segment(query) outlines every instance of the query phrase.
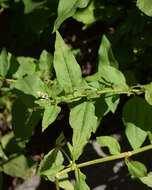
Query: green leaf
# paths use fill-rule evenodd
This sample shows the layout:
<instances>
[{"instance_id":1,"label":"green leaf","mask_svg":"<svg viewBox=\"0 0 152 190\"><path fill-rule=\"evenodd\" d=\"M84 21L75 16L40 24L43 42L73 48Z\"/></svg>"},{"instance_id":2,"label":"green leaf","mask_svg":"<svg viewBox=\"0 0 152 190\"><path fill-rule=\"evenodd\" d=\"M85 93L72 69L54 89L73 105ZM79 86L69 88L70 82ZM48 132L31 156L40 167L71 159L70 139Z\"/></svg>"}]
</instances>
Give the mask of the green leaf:
<instances>
[{"instance_id":1,"label":"green leaf","mask_svg":"<svg viewBox=\"0 0 152 190\"><path fill-rule=\"evenodd\" d=\"M136 161L130 161L126 160L125 162L132 177L134 178L138 178L143 177L147 175L147 169L143 163Z\"/></svg>"},{"instance_id":2,"label":"green leaf","mask_svg":"<svg viewBox=\"0 0 152 190\"><path fill-rule=\"evenodd\" d=\"M77 9L78 8L82 8L86 7L89 1L90 0L71 0L69 1L61 0L59 1L58 10L58 16L56 20L54 26L54 30L53 30L55 33L56 29L57 31L63 21L70 17L74 15Z\"/></svg>"},{"instance_id":3,"label":"green leaf","mask_svg":"<svg viewBox=\"0 0 152 190\"><path fill-rule=\"evenodd\" d=\"M7 52L5 48L3 48L0 54L0 74L3 78L4 77L7 75L9 68L9 64L8 59Z\"/></svg>"},{"instance_id":4,"label":"green leaf","mask_svg":"<svg viewBox=\"0 0 152 190\"><path fill-rule=\"evenodd\" d=\"M82 153L84 147L88 141L91 135L91 133L96 131L97 127L97 118L95 115L95 108L93 103L91 102L83 102L71 108L70 117L69 119L71 127L73 128L73 135L72 139L73 145L73 152L72 154L74 159L77 160Z\"/></svg>"},{"instance_id":5,"label":"green leaf","mask_svg":"<svg viewBox=\"0 0 152 190\"><path fill-rule=\"evenodd\" d=\"M152 107L142 98L138 97L134 97L128 101L125 105L123 109L123 120L124 124L126 127L126 134L129 141L133 149L136 149L140 147L143 143L147 136L147 132L150 131L152 131L151 125L152 121L152 116L151 118L152 112Z\"/></svg>"},{"instance_id":6,"label":"green leaf","mask_svg":"<svg viewBox=\"0 0 152 190\"><path fill-rule=\"evenodd\" d=\"M68 179L68 174L63 174L65 175L61 175L59 178L59 186L64 189L67 190L74 190L74 187L73 186Z\"/></svg>"},{"instance_id":7,"label":"green leaf","mask_svg":"<svg viewBox=\"0 0 152 190\"><path fill-rule=\"evenodd\" d=\"M80 67L77 62L71 51L69 49L65 44L62 38L58 32L57 31L56 36L55 50L54 59L54 65L57 77L57 79L59 83L63 88L66 92L71 92L77 87L81 84L82 80L81 74L82 75Z\"/></svg>"},{"instance_id":8,"label":"green leaf","mask_svg":"<svg viewBox=\"0 0 152 190\"><path fill-rule=\"evenodd\" d=\"M24 4L24 14L28 14L32 12L36 9L40 9L43 5L44 7L45 2L36 2L32 0L22 0Z\"/></svg>"},{"instance_id":9,"label":"green leaf","mask_svg":"<svg viewBox=\"0 0 152 190\"><path fill-rule=\"evenodd\" d=\"M45 50L43 50L40 56L39 61L39 68L41 73L42 71L42 78L50 78L52 74L53 64L53 56Z\"/></svg>"},{"instance_id":10,"label":"green leaf","mask_svg":"<svg viewBox=\"0 0 152 190\"><path fill-rule=\"evenodd\" d=\"M105 65L111 66L117 68L118 68L118 63L114 57L111 46L110 42L106 36L104 35L103 35L101 43L99 48L98 55L98 70L100 74L100 70L102 73L102 66Z\"/></svg>"},{"instance_id":11,"label":"green leaf","mask_svg":"<svg viewBox=\"0 0 152 190\"><path fill-rule=\"evenodd\" d=\"M3 164L4 173L5 173L14 177L19 177L25 179L29 177L30 177L30 175L34 168L32 167L34 167L33 162L28 160L24 155L12 155L10 158L10 160Z\"/></svg>"},{"instance_id":12,"label":"green leaf","mask_svg":"<svg viewBox=\"0 0 152 190\"><path fill-rule=\"evenodd\" d=\"M116 94L112 93L107 93L105 96L105 101L108 106L108 108L113 114L116 110L120 100L120 96Z\"/></svg>"},{"instance_id":13,"label":"green leaf","mask_svg":"<svg viewBox=\"0 0 152 190\"><path fill-rule=\"evenodd\" d=\"M103 147L108 147L110 153L113 154L119 154L120 152L120 146L116 139L112 137L108 136L100 136L102 137L97 137L97 142Z\"/></svg>"},{"instance_id":14,"label":"green leaf","mask_svg":"<svg viewBox=\"0 0 152 190\"><path fill-rule=\"evenodd\" d=\"M147 185L147 186L152 188L152 172L151 172L149 173L148 174L148 175L144 177L139 178L142 182L143 183Z\"/></svg>"},{"instance_id":15,"label":"green leaf","mask_svg":"<svg viewBox=\"0 0 152 190\"><path fill-rule=\"evenodd\" d=\"M56 120L57 117L61 110L61 109L60 107L56 105L51 105L50 103L46 105L45 108L42 121L42 132L52 123Z\"/></svg>"},{"instance_id":16,"label":"green leaf","mask_svg":"<svg viewBox=\"0 0 152 190\"><path fill-rule=\"evenodd\" d=\"M52 149L43 159L40 163L39 169L38 170L38 174L41 175L47 176L47 178L53 182L55 181L55 174L57 173L65 167L62 164L64 160L62 153L57 149Z\"/></svg>"},{"instance_id":17,"label":"green leaf","mask_svg":"<svg viewBox=\"0 0 152 190\"><path fill-rule=\"evenodd\" d=\"M93 1L91 2L90 3L87 8L80 10L79 10L74 14L73 18L77 20L79 22L81 22L86 25L90 25L96 22L96 18L94 14L95 6Z\"/></svg>"},{"instance_id":18,"label":"green leaf","mask_svg":"<svg viewBox=\"0 0 152 190\"><path fill-rule=\"evenodd\" d=\"M6 152L10 154L11 152L11 154L14 153L21 153L22 150L20 148L17 144L14 133L7 133L9 134L5 134L2 138L1 143L3 148Z\"/></svg>"},{"instance_id":19,"label":"green leaf","mask_svg":"<svg viewBox=\"0 0 152 190\"><path fill-rule=\"evenodd\" d=\"M137 0L137 3L136 4L139 9L147 15L150 16L152 16L152 2L149 0Z\"/></svg>"},{"instance_id":20,"label":"green leaf","mask_svg":"<svg viewBox=\"0 0 152 190\"><path fill-rule=\"evenodd\" d=\"M40 112L38 111L28 110L28 108L23 104L21 100L17 99L14 103L13 105L12 112L13 120L12 118L12 123L13 131L15 135L15 137L19 139L20 140L28 140L31 136L35 126L36 126L40 119Z\"/></svg>"},{"instance_id":21,"label":"green leaf","mask_svg":"<svg viewBox=\"0 0 152 190\"><path fill-rule=\"evenodd\" d=\"M147 102L151 105L152 105L152 83L151 83L147 85L144 85L143 87L145 90L145 98Z\"/></svg>"},{"instance_id":22,"label":"green leaf","mask_svg":"<svg viewBox=\"0 0 152 190\"><path fill-rule=\"evenodd\" d=\"M0 157L3 159L7 160L8 159L2 148L1 144L0 147Z\"/></svg>"},{"instance_id":23,"label":"green leaf","mask_svg":"<svg viewBox=\"0 0 152 190\"><path fill-rule=\"evenodd\" d=\"M14 84L14 88L15 88L23 92L28 95L31 95L37 98L41 97L42 98L46 98L46 99L48 98L47 95L45 87L45 85L39 77L35 74L31 75L29 75L21 79L18 79Z\"/></svg>"},{"instance_id":24,"label":"green leaf","mask_svg":"<svg viewBox=\"0 0 152 190\"><path fill-rule=\"evenodd\" d=\"M101 70L98 71L100 71L99 74L105 81L106 82L115 87L120 87L118 88L123 89L127 90L128 89L128 85L126 84L126 80L122 72L121 72L115 68L111 66L107 65L103 65Z\"/></svg>"},{"instance_id":25,"label":"green leaf","mask_svg":"<svg viewBox=\"0 0 152 190\"><path fill-rule=\"evenodd\" d=\"M90 190L90 189L86 183L85 181L86 177L80 170L81 169L76 169L78 170L75 170L76 183L74 189L75 190Z\"/></svg>"},{"instance_id":26,"label":"green leaf","mask_svg":"<svg viewBox=\"0 0 152 190\"><path fill-rule=\"evenodd\" d=\"M18 64L18 66L17 70L12 76L15 78L19 78L23 77L28 74L29 75L31 75L35 73L36 69L36 59L29 57L17 57L16 62L15 61L14 59L14 62L13 63L12 64L17 67L16 65ZM14 63L15 62L15 65Z\"/></svg>"}]
</instances>

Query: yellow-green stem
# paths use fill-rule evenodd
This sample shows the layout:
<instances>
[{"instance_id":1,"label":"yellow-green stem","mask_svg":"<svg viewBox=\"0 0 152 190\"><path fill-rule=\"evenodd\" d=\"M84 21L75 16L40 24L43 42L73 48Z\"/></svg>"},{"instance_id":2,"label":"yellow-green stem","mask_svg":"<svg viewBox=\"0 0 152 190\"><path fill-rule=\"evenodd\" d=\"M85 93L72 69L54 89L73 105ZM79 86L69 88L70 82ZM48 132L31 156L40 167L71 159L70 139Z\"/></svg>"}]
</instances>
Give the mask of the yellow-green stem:
<instances>
[{"instance_id":1,"label":"yellow-green stem","mask_svg":"<svg viewBox=\"0 0 152 190\"><path fill-rule=\"evenodd\" d=\"M127 158L131 156L139 153L142 152L152 149L152 145L149 145L145 146L136 150L131 151L122 153L115 155L109 156L104 158L100 158L95 160L90 161L78 164L77 165L75 164L71 166L70 167L63 170L57 174L59 176L75 170L75 169L87 166L96 164L105 162L114 160L123 158Z\"/></svg>"}]
</instances>

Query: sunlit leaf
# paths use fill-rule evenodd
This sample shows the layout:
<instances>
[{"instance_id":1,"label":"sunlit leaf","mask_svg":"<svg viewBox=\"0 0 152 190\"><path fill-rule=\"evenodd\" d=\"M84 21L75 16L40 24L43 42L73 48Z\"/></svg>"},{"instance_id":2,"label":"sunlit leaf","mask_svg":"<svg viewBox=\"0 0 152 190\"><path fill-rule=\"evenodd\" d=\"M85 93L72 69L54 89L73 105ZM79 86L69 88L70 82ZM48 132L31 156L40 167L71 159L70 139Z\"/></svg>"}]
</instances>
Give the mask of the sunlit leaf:
<instances>
[{"instance_id":1,"label":"sunlit leaf","mask_svg":"<svg viewBox=\"0 0 152 190\"><path fill-rule=\"evenodd\" d=\"M112 154L116 154L120 153L120 146L116 139L112 137L108 136L100 136L102 137L97 137L97 142L103 147L108 147L110 153Z\"/></svg>"},{"instance_id":2,"label":"sunlit leaf","mask_svg":"<svg viewBox=\"0 0 152 190\"><path fill-rule=\"evenodd\" d=\"M56 40L55 48L54 61L54 65L57 77L57 79L59 83L63 88L66 92L71 92L77 87L81 84L82 80L81 74L82 75L80 67L77 62L72 53L66 45L63 40L59 33L57 31Z\"/></svg>"},{"instance_id":3,"label":"sunlit leaf","mask_svg":"<svg viewBox=\"0 0 152 190\"><path fill-rule=\"evenodd\" d=\"M72 108L71 109L70 116L69 121L70 119L70 124L73 129L73 136L72 140L73 144L73 154L72 154L75 160L77 160L82 153L84 147L88 141L91 135L91 133L96 131L97 127L97 118L95 115L95 108L93 103L91 102L84 102L77 105Z\"/></svg>"}]
</instances>

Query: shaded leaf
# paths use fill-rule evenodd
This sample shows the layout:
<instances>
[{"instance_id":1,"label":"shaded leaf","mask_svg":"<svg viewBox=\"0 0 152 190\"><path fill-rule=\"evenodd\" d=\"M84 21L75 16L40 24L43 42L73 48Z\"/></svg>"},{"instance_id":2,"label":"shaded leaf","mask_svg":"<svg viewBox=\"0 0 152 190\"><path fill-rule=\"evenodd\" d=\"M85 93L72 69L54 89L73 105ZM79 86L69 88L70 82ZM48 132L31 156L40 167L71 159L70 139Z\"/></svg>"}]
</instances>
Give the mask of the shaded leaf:
<instances>
[{"instance_id":1,"label":"shaded leaf","mask_svg":"<svg viewBox=\"0 0 152 190\"><path fill-rule=\"evenodd\" d=\"M90 189L86 183L85 181L86 177L80 170L81 169L76 169L78 170L75 170L76 183L74 189L75 190L89 190Z\"/></svg>"},{"instance_id":2,"label":"shaded leaf","mask_svg":"<svg viewBox=\"0 0 152 190\"><path fill-rule=\"evenodd\" d=\"M38 174L41 175L47 176L48 179L54 182L55 180L55 174L57 173L65 167L62 164L64 160L62 153L58 150L56 149L52 149L43 159L40 163L39 169L38 170Z\"/></svg>"},{"instance_id":3,"label":"shaded leaf","mask_svg":"<svg viewBox=\"0 0 152 190\"><path fill-rule=\"evenodd\" d=\"M91 133L96 131L97 127L97 118L95 115L95 108L93 103L91 102L83 102L71 108L69 122L70 120L70 124L73 129L73 135L72 139L73 145L73 152L72 154L74 159L77 160L82 153L84 147L88 141L91 135Z\"/></svg>"},{"instance_id":4,"label":"shaded leaf","mask_svg":"<svg viewBox=\"0 0 152 190\"><path fill-rule=\"evenodd\" d=\"M72 91L81 84L82 80L81 74L82 75L80 67L77 62L75 58L72 53L65 44L62 38L58 32L57 31L56 36L55 50L54 59L54 65L57 77L57 79L59 83L67 93Z\"/></svg>"},{"instance_id":5,"label":"shaded leaf","mask_svg":"<svg viewBox=\"0 0 152 190\"><path fill-rule=\"evenodd\" d=\"M63 21L70 17L74 15L77 9L78 8L82 8L86 7L89 1L90 0L73 0L67 1L61 0L59 1L58 10L58 16L56 20L54 26L54 31L53 29L54 33L60 26Z\"/></svg>"},{"instance_id":6,"label":"shaded leaf","mask_svg":"<svg viewBox=\"0 0 152 190\"><path fill-rule=\"evenodd\" d=\"M13 105L12 112L13 117L12 122L13 131L15 135L15 137L19 139L20 140L28 140L31 136L34 129L34 128L39 121L41 117L40 114L39 109L38 111L28 110L28 108L23 104L21 100L17 99L14 103Z\"/></svg>"},{"instance_id":7,"label":"shaded leaf","mask_svg":"<svg viewBox=\"0 0 152 190\"><path fill-rule=\"evenodd\" d=\"M97 142L103 147L108 147L110 153L113 154L119 154L120 152L120 146L116 139L112 137L108 136L100 136L102 137L97 137Z\"/></svg>"},{"instance_id":8,"label":"shaded leaf","mask_svg":"<svg viewBox=\"0 0 152 190\"><path fill-rule=\"evenodd\" d=\"M4 173L5 173L14 177L19 177L25 179L29 177L30 177L30 175L32 171L34 166L32 161L30 161L23 155L12 155L9 159L9 161L3 164L5 165L3 165Z\"/></svg>"},{"instance_id":9,"label":"shaded leaf","mask_svg":"<svg viewBox=\"0 0 152 190\"><path fill-rule=\"evenodd\" d=\"M134 97L128 101L125 105L123 109L123 120L124 124L126 127L126 134L129 141L133 149L136 149L140 147L143 143L146 138L147 134L148 131L152 131L151 125L152 121L152 116L151 118L152 112L152 107L142 98L138 97Z\"/></svg>"},{"instance_id":10,"label":"shaded leaf","mask_svg":"<svg viewBox=\"0 0 152 190\"><path fill-rule=\"evenodd\" d=\"M143 177L147 175L147 169L143 163L136 161L130 161L126 160L125 162L132 177L134 178L138 178Z\"/></svg>"},{"instance_id":11,"label":"shaded leaf","mask_svg":"<svg viewBox=\"0 0 152 190\"><path fill-rule=\"evenodd\" d=\"M7 52L5 48L3 48L0 54L0 74L3 78L4 77L6 76L9 69L9 64L8 59Z\"/></svg>"}]
</instances>

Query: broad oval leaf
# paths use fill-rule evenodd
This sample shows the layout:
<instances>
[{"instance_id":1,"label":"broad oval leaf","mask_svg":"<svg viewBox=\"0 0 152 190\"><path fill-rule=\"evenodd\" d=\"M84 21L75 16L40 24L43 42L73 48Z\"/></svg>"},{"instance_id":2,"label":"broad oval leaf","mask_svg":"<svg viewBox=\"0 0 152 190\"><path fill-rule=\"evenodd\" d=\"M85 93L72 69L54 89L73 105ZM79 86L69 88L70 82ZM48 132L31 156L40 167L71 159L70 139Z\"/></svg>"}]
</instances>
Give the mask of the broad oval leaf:
<instances>
[{"instance_id":1,"label":"broad oval leaf","mask_svg":"<svg viewBox=\"0 0 152 190\"><path fill-rule=\"evenodd\" d=\"M58 17L55 22L54 27L53 33L54 31L55 33L56 29L57 31L63 21L70 17L74 15L77 9L78 8L82 8L86 7L89 1L90 0L71 0L69 1L61 0L59 1L58 10Z\"/></svg>"},{"instance_id":2,"label":"broad oval leaf","mask_svg":"<svg viewBox=\"0 0 152 190\"><path fill-rule=\"evenodd\" d=\"M4 174L5 173L14 177L19 177L23 179L25 179L29 177L30 177L32 171L34 171L34 166L33 161L29 160L23 155L11 155L10 159L3 165Z\"/></svg>"},{"instance_id":3,"label":"broad oval leaf","mask_svg":"<svg viewBox=\"0 0 152 190\"><path fill-rule=\"evenodd\" d=\"M101 43L99 48L98 55L98 68L99 74L102 69L103 64L104 65L108 65L113 67L118 68L118 63L113 54L110 42L106 36L104 35L103 35Z\"/></svg>"},{"instance_id":4,"label":"broad oval leaf","mask_svg":"<svg viewBox=\"0 0 152 190\"><path fill-rule=\"evenodd\" d=\"M148 175L144 177L138 178L140 179L142 183L146 184L147 186L152 188L152 172L151 172L149 173L148 174Z\"/></svg>"},{"instance_id":5,"label":"broad oval leaf","mask_svg":"<svg viewBox=\"0 0 152 190\"><path fill-rule=\"evenodd\" d=\"M3 48L0 54L0 74L3 78L4 77L6 76L9 69L9 67L8 56L5 48Z\"/></svg>"},{"instance_id":6,"label":"broad oval leaf","mask_svg":"<svg viewBox=\"0 0 152 190\"><path fill-rule=\"evenodd\" d=\"M150 16L152 16L152 4L151 0L137 0L137 3L136 4L139 9L147 15Z\"/></svg>"},{"instance_id":7,"label":"broad oval leaf","mask_svg":"<svg viewBox=\"0 0 152 190\"><path fill-rule=\"evenodd\" d=\"M56 105L51 105L49 102L45 107L45 108L42 121L42 132L52 123L56 120L57 117L61 110L61 109L60 107Z\"/></svg>"},{"instance_id":8,"label":"broad oval leaf","mask_svg":"<svg viewBox=\"0 0 152 190\"><path fill-rule=\"evenodd\" d=\"M150 131L152 131L151 122L152 124L152 116L151 118L152 112L152 107L142 98L138 97L134 97L128 101L125 105L123 109L123 120L124 124L126 127L126 134L129 141L133 149L136 149L140 147L143 143L147 136L147 132Z\"/></svg>"},{"instance_id":9,"label":"broad oval leaf","mask_svg":"<svg viewBox=\"0 0 152 190\"><path fill-rule=\"evenodd\" d=\"M66 92L72 92L76 87L80 86L80 85L82 81L82 75L80 67L77 62L75 58L72 53L66 45L63 40L58 31L56 34L55 52L54 57L54 66L56 73L57 79L59 83L63 88Z\"/></svg>"},{"instance_id":10,"label":"broad oval leaf","mask_svg":"<svg viewBox=\"0 0 152 190\"><path fill-rule=\"evenodd\" d=\"M17 80L14 84L14 88L15 88L23 92L28 95L31 95L37 98L40 97L45 98L45 96L47 100L46 88L45 90L45 85L39 77L35 74L32 75L29 75L23 78Z\"/></svg>"},{"instance_id":11,"label":"broad oval leaf","mask_svg":"<svg viewBox=\"0 0 152 190\"><path fill-rule=\"evenodd\" d=\"M103 65L99 71L100 71L99 74L105 81L107 84L108 82L110 86L111 85L115 87L120 87L118 88L123 89L127 90L128 89L128 85L126 84L126 80L122 72L115 68L111 66L107 65Z\"/></svg>"},{"instance_id":12,"label":"broad oval leaf","mask_svg":"<svg viewBox=\"0 0 152 190\"><path fill-rule=\"evenodd\" d=\"M97 118L95 115L95 108L93 103L91 102L83 102L71 108L70 116L69 121L70 119L70 124L73 129L73 135L72 139L73 145L73 156L74 160L77 160L82 153L84 147L88 141L91 135L91 133L96 131L97 127Z\"/></svg>"},{"instance_id":13,"label":"broad oval leaf","mask_svg":"<svg viewBox=\"0 0 152 190\"><path fill-rule=\"evenodd\" d=\"M112 137L108 136L100 136L102 137L97 137L97 142L103 147L108 147L110 153L113 154L119 154L120 152L120 146L116 139Z\"/></svg>"},{"instance_id":14,"label":"broad oval leaf","mask_svg":"<svg viewBox=\"0 0 152 190\"><path fill-rule=\"evenodd\" d=\"M143 163L136 161L130 161L126 160L125 162L132 177L134 178L138 178L143 177L147 175L147 169Z\"/></svg>"},{"instance_id":15,"label":"broad oval leaf","mask_svg":"<svg viewBox=\"0 0 152 190\"><path fill-rule=\"evenodd\" d=\"M90 190L89 186L86 184L85 179L86 181L86 176L79 170L81 169L76 169L78 170L75 170L76 183L74 187L74 190Z\"/></svg>"}]
</instances>

